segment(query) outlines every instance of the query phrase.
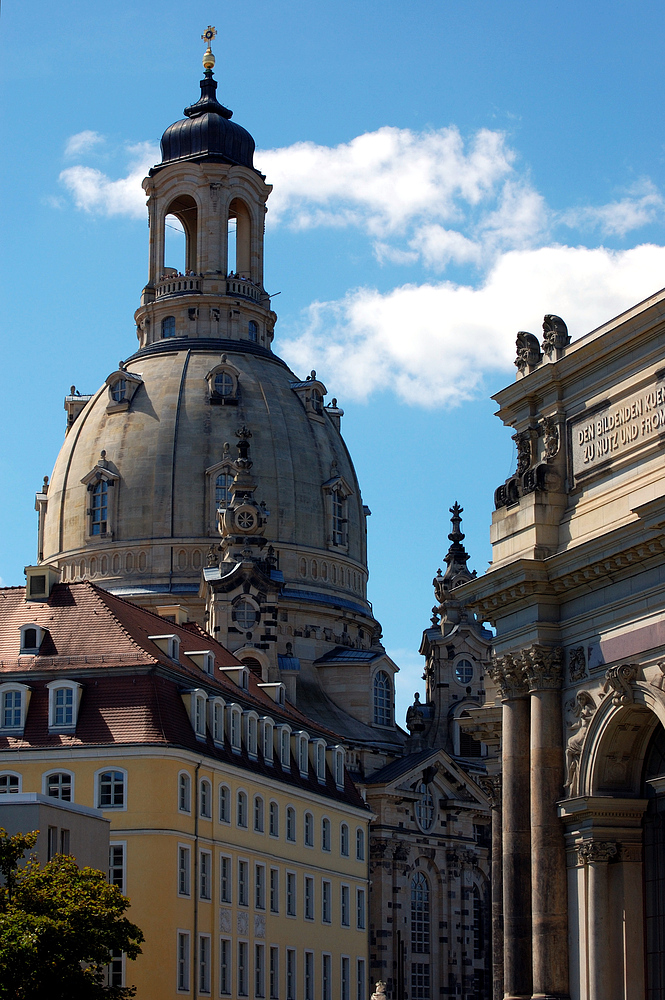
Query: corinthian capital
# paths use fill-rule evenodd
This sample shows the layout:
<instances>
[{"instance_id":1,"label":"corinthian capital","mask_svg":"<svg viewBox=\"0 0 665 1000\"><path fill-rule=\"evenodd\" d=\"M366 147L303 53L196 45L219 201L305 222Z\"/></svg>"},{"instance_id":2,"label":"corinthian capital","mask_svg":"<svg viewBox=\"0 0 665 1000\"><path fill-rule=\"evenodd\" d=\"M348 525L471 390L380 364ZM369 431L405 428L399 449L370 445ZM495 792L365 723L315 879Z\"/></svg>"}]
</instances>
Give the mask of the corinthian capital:
<instances>
[{"instance_id":1,"label":"corinthian capital","mask_svg":"<svg viewBox=\"0 0 665 1000\"><path fill-rule=\"evenodd\" d=\"M577 851L580 865L593 862L608 862L613 858L617 856L618 851L617 844L613 842L606 842L587 840L577 845Z\"/></svg>"},{"instance_id":2,"label":"corinthian capital","mask_svg":"<svg viewBox=\"0 0 665 1000\"><path fill-rule=\"evenodd\" d=\"M528 690L523 677L521 663L511 654L506 654L501 657L493 657L490 666L486 669L499 688L502 700L506 700L520 697L526 694Z\"/></svg>"},{"instance_id":3,"label":"corinthian capital","mask_svg":"<svg viewBox=\"0 0 665 1000\"><path fill-rule=\"evenodd\" d=\"M564 656L562 647L551 648L535 644L521 651L521 661L524 678L530 691L550 689L559 689L562 685Z\"/></svg>"}]
</instances>

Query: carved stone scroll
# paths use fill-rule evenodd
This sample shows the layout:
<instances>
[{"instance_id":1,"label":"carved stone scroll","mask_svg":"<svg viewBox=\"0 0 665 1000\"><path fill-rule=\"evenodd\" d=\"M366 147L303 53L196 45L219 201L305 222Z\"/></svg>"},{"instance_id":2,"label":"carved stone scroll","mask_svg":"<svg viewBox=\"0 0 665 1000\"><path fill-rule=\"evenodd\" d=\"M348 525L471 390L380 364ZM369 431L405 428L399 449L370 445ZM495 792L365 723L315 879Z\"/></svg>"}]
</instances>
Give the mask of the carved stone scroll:
<instances>
[{"instance_id":1,"label":"carved stone scroll","mask_svg":"<svg viewBox=\"0 0 665 1000\"><path fill-rule=\"evenodd\" d=\"M634 703L634 691L632 685L637 673L637 667L633 664L620 664L608 668L605 675L606 679L603 689L605 693L612 690L612 703L618 707Z\"/></svg>"}]
</instances>

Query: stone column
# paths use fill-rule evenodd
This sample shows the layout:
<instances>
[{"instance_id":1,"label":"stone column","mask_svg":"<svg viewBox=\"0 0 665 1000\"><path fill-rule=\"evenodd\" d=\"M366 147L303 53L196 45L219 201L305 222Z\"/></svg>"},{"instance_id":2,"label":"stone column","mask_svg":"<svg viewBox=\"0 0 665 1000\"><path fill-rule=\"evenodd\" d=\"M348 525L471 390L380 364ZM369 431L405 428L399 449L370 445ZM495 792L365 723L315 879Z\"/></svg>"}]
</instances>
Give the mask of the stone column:
<instances>
[{"instance_id":1,"label":"stone column","mask_svg":"<svg viewBox=\"0 0 665 1000\"><path fill-rule=\"evenodd\" d=\"M481 786L489 799L491 807L491 929L492 955L492 1000L502 1000L504 991L503 986L504 978L503 974L504 946L503 917L502 839L501 775L497 774L480 779Z\"/></svg>"},{"instance_id":2,"label":"stone column","mask_svg":"<svg viewBox=\"0 0 665 1000\"><path fill-rule=\"evenodd\" d=\"M612 1000L623 996L623 984L615 981L613 956L611 952L613 911L610 902L608 862L617 855L617 845L612 842L586 841L579 845L577 849L580 861L586 864L588 883L587 960L589 991L588 1000Z\"/></svg>"},{"instance_id":3,"label":"stone column","mask_svg":"<svg viewBox=\"0 0 665 1000\"><path fill-rule=\"evenodd\" d=\"M502 855L504 934L504 997L508 1000L532 997L531 913L531 848L529 802L530 794L529 769L529 709L528 690L523 679L521 665L508 653L504 657L494 659L489 672L500 688L502 700Z\"/></svg>"},{"instance_id":4,"label":"stone column","mask_svg":"<svg viewBox=\"0 0 665 1000\"><path fill-rule=\"evenodd\" d=\"M533 873L531 885L532 914L533 998L568 998L567 880L564 836L557 810L557 803L563 793L563 741L561 699L560 694L563 669L563 651L559 648L553 649L535 644L522 652L521 662L530 693L530 752L531 854Z\"/></svg>"}]
</instances>

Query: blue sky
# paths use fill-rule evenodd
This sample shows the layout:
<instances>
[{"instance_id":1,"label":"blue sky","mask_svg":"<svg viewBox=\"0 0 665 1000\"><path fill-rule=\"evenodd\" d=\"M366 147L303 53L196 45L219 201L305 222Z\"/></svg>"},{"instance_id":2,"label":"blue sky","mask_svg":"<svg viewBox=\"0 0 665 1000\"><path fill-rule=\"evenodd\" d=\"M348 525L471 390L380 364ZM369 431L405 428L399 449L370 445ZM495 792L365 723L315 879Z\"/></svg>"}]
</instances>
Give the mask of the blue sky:
<instances>
[{"instance_id":1,"label":"blue sky","mask_svg":"<svg viewBox=\"0 0 665 1000\"><path fill-rule=\"evenodd\" d=\"M35 492L52 467L64 433L63 397L71 384L92 392L136 345L132 318L147 271L147 227L139 183L164 130L198 94L203 28L215 23L218 95L257 140L256 163L274 185L267 222L266 284L279 314L275 348L300 374L315 368L345 411L343 427L370 508L370 598L383 624L386 645L403 668L398 705L402 709L421 682L417 648L433 602L432 579L447 548L448 509L456 498L462 505L472 566L482 573L488 564L492 491L514 468L511 434L495 419L490 395L513 378L514 337L519 328L538 333L544 313L561 314L577 337L665 284L665 132L662 4L482 2L261 2L249 5L139 0L92 4L88 0L30 3L4 3L0 20L3 357L6 365L0 492L0 574L6 584L19 584L36 548Z\"/></svg>"}]
</instances>

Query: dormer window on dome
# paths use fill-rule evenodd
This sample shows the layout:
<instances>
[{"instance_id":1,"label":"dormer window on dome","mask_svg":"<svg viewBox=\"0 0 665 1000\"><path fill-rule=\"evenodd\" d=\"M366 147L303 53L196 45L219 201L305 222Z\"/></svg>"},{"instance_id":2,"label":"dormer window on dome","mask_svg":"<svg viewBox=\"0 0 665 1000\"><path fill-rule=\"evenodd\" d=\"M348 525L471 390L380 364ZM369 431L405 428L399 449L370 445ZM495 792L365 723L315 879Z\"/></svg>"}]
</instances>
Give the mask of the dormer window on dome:
<instances>
[{"instance_id":1,"label":"dormer window on dome","mask_svg":"<svg viewBox=\"0 0 665 1000\"><path fill-rule=\"evenodd\" d=\"M127 371L121 367L106 378L106 383L108 390L108 403L106 409L108 413L120 412L128 410L132 399L137 390L142 383L141 377Z\"/></svg>"},{"instance_id":2,"label":"dormer window on dome","mask_svg":"<svg viewBox=\"0 0 665 1000\"><path fill-rule=\"evenodd\" d=\"M211 404L220 405L238 405L239 370L229 362L226 355L222 355L220 363L211 369L206 376L208 387L209 400Z\"/></svg>"},{"instance_id":3,"label":"dormer window on dome","mask_svg":"<svg viewBox=\"0 0 665 1000\"><path fill-rule=\"evenodd\" d=\"M324 420L324 410L323 401L327 391L325 386L316 376L316 371L312 370L307 379L303 381L290 383L292 389L297 394L304 404L306 412L315 419L322 421Z\"/></svg>"}]
</instances>

